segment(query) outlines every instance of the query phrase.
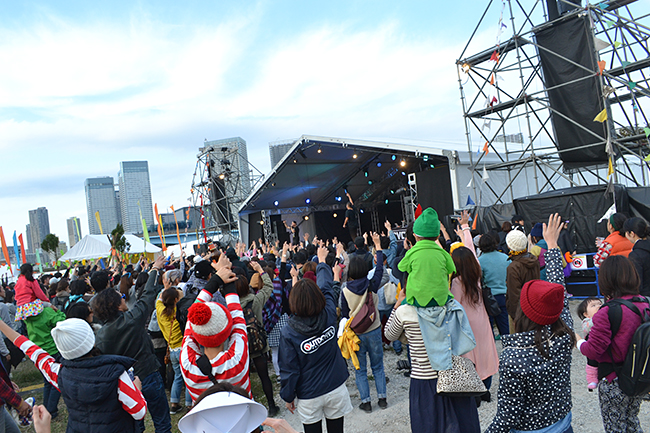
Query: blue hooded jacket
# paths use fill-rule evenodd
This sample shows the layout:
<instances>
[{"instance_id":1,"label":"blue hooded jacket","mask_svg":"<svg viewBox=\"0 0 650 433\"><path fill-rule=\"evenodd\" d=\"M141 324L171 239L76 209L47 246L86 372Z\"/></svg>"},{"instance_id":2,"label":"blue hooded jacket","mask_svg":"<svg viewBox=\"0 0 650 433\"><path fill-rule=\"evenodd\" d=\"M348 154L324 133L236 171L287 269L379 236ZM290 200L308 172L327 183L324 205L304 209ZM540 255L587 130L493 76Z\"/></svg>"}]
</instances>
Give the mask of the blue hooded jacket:
<instances>
[{"instance_id":1,"label":"blue hooded jacket","mask_svg":"<svg viewBox=\"0 0 650 433\"><path fill-rule=\"evenodd\" d=\"M327 304L320 314L314 317L302 317L292 316L281 332L279 350L279 359L281 382L280 395L285 402L293 402L296 397L300 399L312 399L328 393L342 385L348 377L348 371L337 342L337 327L336 300L332 289L333 281L332 269L323 263L317 265L317 283L325 298Z\"/></svg>"}]
</instances>

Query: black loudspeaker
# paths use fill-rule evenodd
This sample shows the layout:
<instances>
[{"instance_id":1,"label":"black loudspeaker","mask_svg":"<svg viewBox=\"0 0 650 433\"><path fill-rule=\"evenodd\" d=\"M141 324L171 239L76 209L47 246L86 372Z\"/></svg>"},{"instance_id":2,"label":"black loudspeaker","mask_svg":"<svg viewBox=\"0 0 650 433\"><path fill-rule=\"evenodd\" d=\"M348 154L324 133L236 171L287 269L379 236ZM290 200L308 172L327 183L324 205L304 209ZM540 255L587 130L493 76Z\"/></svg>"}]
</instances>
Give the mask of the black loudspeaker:
<instances>
[{"instance_id":1,"label":"black loudspeaker","mask_svg":"<svg viewBox=\"0 0 650 433\"><path fill-rule=\"evenodd\" d=\"M264 232L263 225L260 224L260 221L262 221L262 217L261 212L250 213L248 217L249 219L248 229L249 233L249 245L254 241L258 242L258 238L264 238Z\"/></svg>"},{"instance_id":2,"label":"black loudspeaker","mask_svg":"<svg viewBox=\"0 0 650 433\"><path fill-rule=\"evenodd\" d=\"M544 82L552 111L551 118L556 144L565 167L570 168L607 163L608 159L605 149L605 141L606 133L605 124L594 121L595 116L604 109L601 86L595 73L599 71L589 15L581 16L576 15L543 28L535 33L536 42L540 46L539 55L543 73ZM575 65L581 65L584 69Z\"/></svg>"},{"instance_id":3,"label":"black loudspeaker","mask_svg":"<svg viewBox=\"0 0 650 433\"><path fill-rule=\"evenodd\" d=\"M454 212L453 200L449 166L445 165L436 166L436 168L415 173L417 185L418 200L423 209L430 207L434 208L442 220L442 216L453 214Z\"/></svg>"}]
</instances>

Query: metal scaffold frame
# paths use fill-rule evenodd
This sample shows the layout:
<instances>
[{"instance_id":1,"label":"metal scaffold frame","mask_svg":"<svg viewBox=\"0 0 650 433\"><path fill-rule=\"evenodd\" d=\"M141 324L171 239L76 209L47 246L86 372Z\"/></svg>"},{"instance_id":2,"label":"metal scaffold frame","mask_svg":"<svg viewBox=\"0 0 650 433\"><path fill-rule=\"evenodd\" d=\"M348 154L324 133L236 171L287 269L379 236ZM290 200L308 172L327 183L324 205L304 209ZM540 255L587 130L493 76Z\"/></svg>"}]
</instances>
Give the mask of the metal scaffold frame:
<instances>
[{"instance_id":1,"label":"metal scaffold frame","mask_svg":"<svg viewBox=\"0 0 650 433\"><path fill-rule=\"evenodd\" d=\"M538 53L548 49L537 45L534 33L548 24L547 0L528 2L520 0L491 0L457 61L458 79L472 173L474 196L481 196L477 190L483 186L496 197L496 203L505 203L506 193L512 198L514 182L529 181L531 169L534 182L531 195L555 189L555 183L560 179L572 186L592 184L622 183L631 186L647 186L649 165L646 159L650 153L648 143L650 104L649 78L650 74L650 15L632 0L613 0L577 8L556 19L562 20L574 15L589 16L593 36L606 44L596 47L595 56L607 65L602 72L589 70L588 79L599 78L603 91L603 101L608 113L606 122L607 138L595 144L606 148L614 173L608 177L608 164L593 164L577 169L564 167L554 137L551 113L561 116L579 128L587 130L584 126L552 109L548 97ZM482 43L479 39L490 26L488 20L501 9L495 45L473 55L468 55L469 48ZM490 182L485 170L507 170L507 186L499 188ZM571 63L577 68L587 69L556 53L550 53ZM494 155L489 162L486 156L490 152ZM567 0L556 0L567 5Z\"/></svg>"},{"instance_id":2,"label":"metal scaffold frame","mask_svg":"<svg viewBox=\"0 0 650 433\"><path fill-rule=\"evenodd\" d=\"M191 190L193 206L200 210L202 218L201 227L196 230L202 230L204 239L208 239L208 233L217 232L220 236L219 241L225 244L231 244L239 240L239 223L238 210L253 189L264 179L264 175L246 159L237 145L208 146L200 149L193 177Z\"/></svg>"}]
</instances>

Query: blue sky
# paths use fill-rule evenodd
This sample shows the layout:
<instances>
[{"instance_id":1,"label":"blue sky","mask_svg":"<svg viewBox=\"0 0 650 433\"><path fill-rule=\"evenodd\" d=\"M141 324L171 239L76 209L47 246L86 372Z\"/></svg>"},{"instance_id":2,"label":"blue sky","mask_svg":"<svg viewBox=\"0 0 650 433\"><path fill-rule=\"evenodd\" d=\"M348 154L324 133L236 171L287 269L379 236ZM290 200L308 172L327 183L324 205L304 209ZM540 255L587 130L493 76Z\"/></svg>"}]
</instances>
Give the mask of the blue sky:
<instances>
[{"instance_id":1,"label":"blue sky","mask_svg":"<svg viewBox=\"0 0 650 433\"><path fill-rule=\"evenodd\" d=\"M485 7L482 1L446 2L342 1L314 2L272 1L248 2L151 1L131 2L15 2L0 0L0 146L4 163L0 175L0 222L7 237L15 230L24 233L29 208L48 207L51 230L67 242L66 217L80 216L83 235L88 233L83 184L85 177L116 176L121 160L149 160L153 199L162 209L187 205L197 152L205 137L209 140L240 136L247 141L251 162L263 172L269 171L268 142L307 134L360 138L405 138L431 141L432 146L465 149L455 62ZM496 9L491 15L481 48L491 46L498 16Z\"/></svg>"}]
</instances>

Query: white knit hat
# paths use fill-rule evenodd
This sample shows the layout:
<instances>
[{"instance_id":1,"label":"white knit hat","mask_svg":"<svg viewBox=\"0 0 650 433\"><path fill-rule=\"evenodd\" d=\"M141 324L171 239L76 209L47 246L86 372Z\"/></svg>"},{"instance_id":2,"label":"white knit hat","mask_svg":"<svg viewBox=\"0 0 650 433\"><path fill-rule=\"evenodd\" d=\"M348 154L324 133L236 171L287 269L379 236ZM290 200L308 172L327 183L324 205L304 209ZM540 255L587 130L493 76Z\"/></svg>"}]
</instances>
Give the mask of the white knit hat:
<instances>
[{"instance_id":1,"label":"white knit hat","mask_svg":"<svg viewBox=\"0 0 650 433\"><path fill-rule=\"evenodd\" d=\"M68 360L76 359L87 354L93 349L95 342L95 336L93 331L89 324L84 320L76 318L71 318L57 323L55 328L51 329L51 334L58 350L62 357Z\"/></svg>"},{"instance_id":2,"label":"white knit hat","mask_svg":"<svg viewBox=\"0 0 650 433\"><path fill-rule=\"evenodd\" d=\"M511 230L506 237L506 243L509 249L514 252L519 252L527 249L528 241L526 235L522 232L518 230Z\"/></svg>"}]
</instances>

